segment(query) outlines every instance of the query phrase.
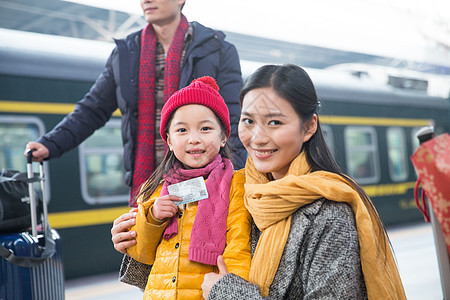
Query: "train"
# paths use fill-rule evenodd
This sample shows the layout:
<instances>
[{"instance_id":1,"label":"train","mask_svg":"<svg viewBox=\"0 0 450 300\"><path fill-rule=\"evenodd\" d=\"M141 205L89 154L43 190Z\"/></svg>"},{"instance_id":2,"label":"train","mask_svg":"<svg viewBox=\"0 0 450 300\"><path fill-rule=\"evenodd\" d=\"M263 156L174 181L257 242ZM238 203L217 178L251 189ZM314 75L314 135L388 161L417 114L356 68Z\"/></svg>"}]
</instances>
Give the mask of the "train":
<instances>
[{"instance_id":1,"label":"train","mask_svg":"<svg viewBox=\"0 0 450 300\"><path fill-rule=\"evenodd\" d=\"M423 221L420 211L416 209L413 194L416 175L409 158L419 145L415 133L420 127L433 125L437 134L449 131L450 102L448 98L429 96L425 91L411 91L361 78L351 73L333 70L308 69L321 102L320 119L328 145L344 171L362 185L372 200L382 220L386 227ZM4 29L0 29L0 131L0 168L25 171L24 149L27 142L36 139L53 128L66 115L71 112L76 102L84 96L103 69L107 58L113 48L112 43L53 36ZM50 225L58 231L62 239L65 275L65 279L70 279L105 273L118 272L122 257L112 246L110 231L113 220L128 210L129 189L124 183L124 169L122 163L122 142L120 128L120 113L116 112L108 123L96 132L78 147L59 158L45 162L48 207ZM240 60L244 78L266 61ZM271 43L271 47L276 47L276 43Z\"/></svg>"}]
</instances>

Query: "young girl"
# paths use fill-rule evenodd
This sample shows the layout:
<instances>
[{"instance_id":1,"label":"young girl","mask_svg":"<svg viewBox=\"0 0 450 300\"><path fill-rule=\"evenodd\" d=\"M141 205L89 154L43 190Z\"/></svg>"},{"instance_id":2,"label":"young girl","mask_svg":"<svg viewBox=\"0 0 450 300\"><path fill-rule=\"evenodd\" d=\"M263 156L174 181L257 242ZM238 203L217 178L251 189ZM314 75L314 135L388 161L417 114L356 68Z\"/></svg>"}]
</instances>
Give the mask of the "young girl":
<instances>
[{"instance_id":1,"label":"young girl","mask_svg":"<svg viewBox=\"0 0 450 300\"><path fill-rule=\"evenodd\" d=\"M239 136L249 154L245 169L246 180L244 201L253 218L255 226L252 231L252 262L248 281L227 271L226 264L218 263L220 274L206 274L203 286L205 299L260 299L264 297L278 299L406 299L404 291L385 230L373 205L361 187L354 181L342 173L326 145L320 126L318 115L319 104L314 86L306 72L298 66L291 65L277 66L271 65L262 67L246 80L240 97L242 109L239 127Z\"/></svg>"},{"instance_id":2,"label":"young girl","mask_svg":"<svg viewBox=\"0 0 450 300\"><path fill-rule=\"evenodd\" d=\"M136 231L136 244L126 250L128 255L140 262L152 266L144 293L144 299L202 299L201 284L205 273L214 271L218 256L222 255L230 270L244 278L248 278L250 263L250 227L251 220L243 202L243 185L245 180L243 171L233 173L233 168L226 150L226 141L230 134L230 125L228 109L223 99L218 92L218 87L212 77L202 77L172 95L162 109L160 135L167 142L169 149L163 161L148 180L143 184L137 197L138 207L135 226L129 231ZM181 198L168 193L168 186L200 176L205 181L209 198L177 206Z\"/></svg>"}]
</instances>

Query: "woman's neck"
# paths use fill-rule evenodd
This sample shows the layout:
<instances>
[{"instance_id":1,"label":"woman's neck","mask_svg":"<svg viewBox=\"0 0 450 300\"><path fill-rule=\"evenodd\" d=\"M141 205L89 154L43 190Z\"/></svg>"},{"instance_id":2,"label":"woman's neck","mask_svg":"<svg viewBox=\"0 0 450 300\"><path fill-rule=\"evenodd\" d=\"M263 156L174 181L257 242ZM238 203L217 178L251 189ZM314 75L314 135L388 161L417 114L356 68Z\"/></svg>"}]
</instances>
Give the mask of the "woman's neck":
<instances>
[{"instance_id":1,"label":"woman's neck","mask_svg":"<svg viewBox=\"0 0 450 300\"><path fill-rule=\"evenodd\" d=\"M272 174L273 173L266 173L266 176L269 181L274 181L275 179Z\"/></svg>"}]
</instances>

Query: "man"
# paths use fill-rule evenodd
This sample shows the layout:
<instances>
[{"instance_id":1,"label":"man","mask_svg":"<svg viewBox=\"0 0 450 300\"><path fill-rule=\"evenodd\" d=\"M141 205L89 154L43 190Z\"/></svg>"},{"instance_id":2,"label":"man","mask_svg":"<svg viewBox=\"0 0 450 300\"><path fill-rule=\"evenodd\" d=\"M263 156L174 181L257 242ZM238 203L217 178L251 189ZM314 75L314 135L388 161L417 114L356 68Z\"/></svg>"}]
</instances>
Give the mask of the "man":
<instances>
[{"instance_id":1,"label":"man","mask_svg":"<svg viewBox=\"0 0 450 300\"><path fill-rule=\"evenodd\" d=\"M220 88L220 93L225 100L229 109L232 128L230 139L235 169L244 167L246 152L239 140L237 130L240 114L238 95L242 85L241 73L238 55L234 46L224 40L224 34L203 26L196 22L189 23L181 12L185 0L141 0L141 6L146 20L149 24L142 30L131 34L124 39L116 40L116 46L109 58L104 70L85 97L77 103L73 112L67 116L52 130L37 141L28 143L25 152L34 148L33 159L37 161L56 158L77 146L108 121L115 110L119 108L122 114L122 134L124 149L123 159L126 172L125 181L131 188L130 206L135 206L134 197L139 187L149 176L164 156L165 145L159 134L160 113L163 105L173 92L188 85L193 79L207 75L215 78Z\"/></svg>"}]
</instances>

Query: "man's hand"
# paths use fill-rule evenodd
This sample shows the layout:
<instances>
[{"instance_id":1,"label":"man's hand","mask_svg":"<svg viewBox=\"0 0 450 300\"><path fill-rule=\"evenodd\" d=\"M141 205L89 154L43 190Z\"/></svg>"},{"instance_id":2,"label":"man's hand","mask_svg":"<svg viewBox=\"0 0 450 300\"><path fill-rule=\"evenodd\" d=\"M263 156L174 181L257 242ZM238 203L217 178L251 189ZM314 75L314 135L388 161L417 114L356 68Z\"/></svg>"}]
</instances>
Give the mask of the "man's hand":
<instances>
[{"instance_id":1,"label":"man's hand","mask_svg":"<svg viewBox=\"0 0 450 300\"><path fill-rule=\"evenodd\" d=\"M24 156L27 156L27 154L30 150L34 150L32 154L32 157L33 161L37 161L40 162L49 157L50 154L48 148L43 145L43 144L35 142L29 142L26 146L26 148L24 152Z\"/></svg>"}]
</instances>

